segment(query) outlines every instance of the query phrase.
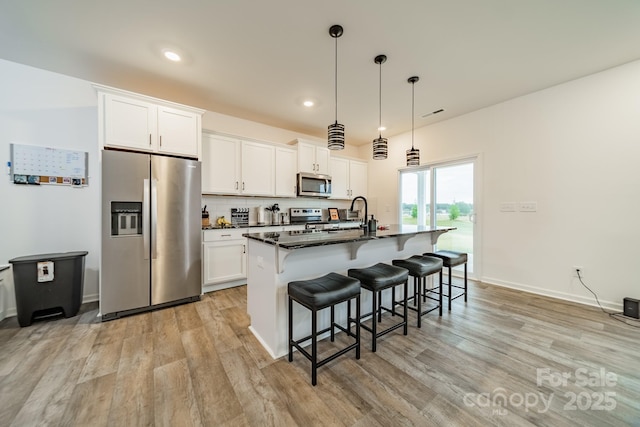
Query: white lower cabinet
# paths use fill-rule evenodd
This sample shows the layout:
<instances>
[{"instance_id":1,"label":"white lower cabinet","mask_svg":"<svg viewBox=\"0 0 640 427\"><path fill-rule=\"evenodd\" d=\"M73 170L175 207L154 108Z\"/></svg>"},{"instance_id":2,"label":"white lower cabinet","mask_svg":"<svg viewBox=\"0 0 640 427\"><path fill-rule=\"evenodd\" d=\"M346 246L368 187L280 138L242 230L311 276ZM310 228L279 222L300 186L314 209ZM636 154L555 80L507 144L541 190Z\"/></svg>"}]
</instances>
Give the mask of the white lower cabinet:
<instances>
[{"instance_id":1,"label":"white lower cabinet","mask_svg":"<svg viewBox=\"0 0 640 427\"><path fill-rule=\"evenodd\" d=\"M246 269L246 238L242 237L242 233L246 233L246 229L221 229L219 230L207 230L203 231L203 291L205 292L243 284L247 276ZM218 285L212 287L209 285Z\"/></svg>"}]
</instances>

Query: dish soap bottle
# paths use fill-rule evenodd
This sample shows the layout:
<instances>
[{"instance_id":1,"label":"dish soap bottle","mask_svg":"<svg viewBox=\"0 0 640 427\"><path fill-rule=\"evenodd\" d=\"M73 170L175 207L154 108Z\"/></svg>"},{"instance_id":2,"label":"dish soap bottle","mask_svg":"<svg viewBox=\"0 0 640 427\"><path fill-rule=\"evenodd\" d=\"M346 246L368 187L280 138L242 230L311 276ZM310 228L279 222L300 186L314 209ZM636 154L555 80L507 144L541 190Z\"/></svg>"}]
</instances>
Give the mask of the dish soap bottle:
<instances>
[{"instance_id":1,"label":"dish soap bottle","mask_svg":"<svg viewBox=\"0 0 640 427\"><path fill-rule=\"evenodd\" d=\"M371 218L368 222L368 230L371 232L375 232L377 228L377 220L375 219L373 214L372 213Z\"/></svg>"}]
</instances>

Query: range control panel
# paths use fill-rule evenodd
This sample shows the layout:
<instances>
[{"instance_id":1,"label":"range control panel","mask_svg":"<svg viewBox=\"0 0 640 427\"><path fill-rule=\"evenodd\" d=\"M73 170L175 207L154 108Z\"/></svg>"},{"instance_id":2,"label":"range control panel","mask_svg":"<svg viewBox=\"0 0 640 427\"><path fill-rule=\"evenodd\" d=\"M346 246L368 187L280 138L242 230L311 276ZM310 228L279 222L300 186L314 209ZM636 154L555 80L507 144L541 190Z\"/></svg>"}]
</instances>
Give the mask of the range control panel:
<instances>
[{"instance_id":1,"label":"range control panel","mask_svg":"<svg viewBox=\"0 0 640 427\"><path fill-rule=\"evenodd\" d=\"M315 222L322 221L322 209L316 208L290 208L290 217L291 223L302 223Z\"/></svg>"}]
</instances>

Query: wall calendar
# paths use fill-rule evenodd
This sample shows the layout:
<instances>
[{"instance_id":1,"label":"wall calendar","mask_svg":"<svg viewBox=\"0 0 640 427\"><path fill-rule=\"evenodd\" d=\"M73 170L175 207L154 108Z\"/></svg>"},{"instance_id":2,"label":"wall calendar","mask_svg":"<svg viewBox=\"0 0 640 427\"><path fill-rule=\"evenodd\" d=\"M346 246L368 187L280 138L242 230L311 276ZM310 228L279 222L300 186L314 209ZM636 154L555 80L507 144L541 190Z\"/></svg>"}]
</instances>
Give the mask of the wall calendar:
<instances>
[{"instance_id":1,"label":"wall calendar","mask_svg":"<svg viewBox=\"0 0 640 427\"><path fill-rule=\"evenodd\" d=\"M38 185L42 184L65 185L80 187L88 185L88 153L84 152L45 147L16 144L11 143L10 148L10 172L11 180L16 184L27 184Z\"/></svg>"}]
</instances>

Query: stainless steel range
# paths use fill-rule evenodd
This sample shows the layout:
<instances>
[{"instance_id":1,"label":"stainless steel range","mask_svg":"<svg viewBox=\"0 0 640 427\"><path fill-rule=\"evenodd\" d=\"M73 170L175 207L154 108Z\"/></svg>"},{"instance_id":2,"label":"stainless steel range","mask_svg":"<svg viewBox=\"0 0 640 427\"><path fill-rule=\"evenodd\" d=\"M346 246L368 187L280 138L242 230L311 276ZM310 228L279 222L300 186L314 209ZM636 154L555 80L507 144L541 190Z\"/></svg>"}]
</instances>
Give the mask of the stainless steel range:
<instances>
[{"instance_id":1,"label":"stainless steel range","mask_svg":"<svg viewBox=\"0 0 640 427\"><path fill-rule=\"evenodd\" d=\"M295 224L322 223L322 209L316 208L290 208L290 223Z\"/></svg>"}]
</instances>

